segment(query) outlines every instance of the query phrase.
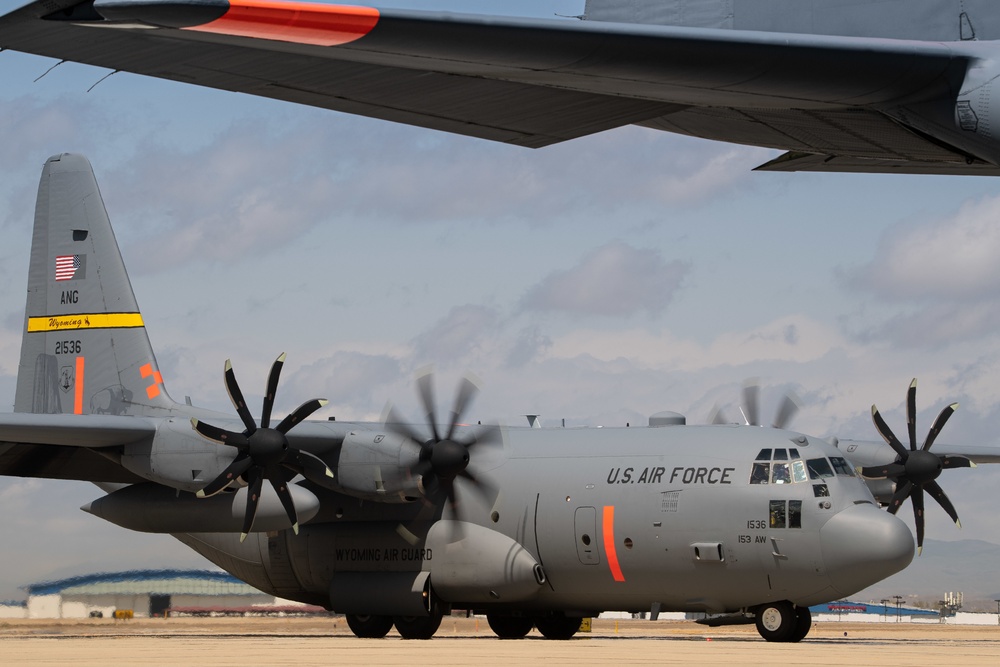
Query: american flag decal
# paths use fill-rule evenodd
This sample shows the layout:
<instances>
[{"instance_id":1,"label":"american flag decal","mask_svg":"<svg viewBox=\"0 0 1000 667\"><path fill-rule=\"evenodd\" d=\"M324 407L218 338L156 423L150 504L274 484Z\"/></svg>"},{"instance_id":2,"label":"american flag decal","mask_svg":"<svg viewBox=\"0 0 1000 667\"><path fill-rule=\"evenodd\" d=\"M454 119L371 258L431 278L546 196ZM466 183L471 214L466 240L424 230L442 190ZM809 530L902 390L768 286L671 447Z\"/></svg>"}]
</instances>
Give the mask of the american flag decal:
<instances>
[{"instance_id":1,"label":"american flag decal","mask_svg":"<svg viewBox=\"0 0 1000 667\"><path fill-rule=\"evenodd\" d=\"M78 271L83 266L83 256L79 255L64 255L56 257L55 280L60 281L71 280L75 278Z\"/></svg>"}]
</instances>

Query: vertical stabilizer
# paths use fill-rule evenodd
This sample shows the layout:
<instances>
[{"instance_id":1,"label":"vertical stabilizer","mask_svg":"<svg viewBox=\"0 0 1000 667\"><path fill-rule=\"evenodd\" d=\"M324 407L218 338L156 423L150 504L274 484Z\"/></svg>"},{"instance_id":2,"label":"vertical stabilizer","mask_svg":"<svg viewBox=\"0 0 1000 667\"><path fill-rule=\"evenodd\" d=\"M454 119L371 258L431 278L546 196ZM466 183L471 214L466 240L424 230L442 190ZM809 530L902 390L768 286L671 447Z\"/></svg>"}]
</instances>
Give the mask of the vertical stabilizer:
<instances>
[{"instance_id":1,"label":"vertical stabilizer","mask_svg":"<svg viewBox=\"0 0 1000 667\"><path fill-rule=\"evenodd\" d=\"M151 414L174 406L166 393L90 162L81 155L64 154L50 157L43 169L38 191L31 251L25 321L15 400L15 412L94 414Z\"/></svg>"}]
</instances>

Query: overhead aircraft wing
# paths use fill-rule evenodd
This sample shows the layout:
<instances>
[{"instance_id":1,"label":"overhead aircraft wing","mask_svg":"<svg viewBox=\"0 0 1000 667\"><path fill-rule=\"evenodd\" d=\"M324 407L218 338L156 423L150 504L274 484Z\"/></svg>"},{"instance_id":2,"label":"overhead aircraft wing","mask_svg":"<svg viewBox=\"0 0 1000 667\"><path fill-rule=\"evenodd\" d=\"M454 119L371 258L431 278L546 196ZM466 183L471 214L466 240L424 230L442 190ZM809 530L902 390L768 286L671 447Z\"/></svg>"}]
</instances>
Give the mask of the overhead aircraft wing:
<instances>
[{"instance_id":1,"label":"overhead aircraft wing","mask_svg":"<svg viewBox=\"0 0 1000 667\"><path fill-rule=\"evenodd\" d=\"M260 0L94 0L40 0L0 18L0 47L118 70L289 101L524 146L540 147L627 124L670 125L670 116L698 107L816 111L862 108L881 124L896 125L878 113L877 106L955 96L971 58L942 43L558 20L535 20ZM938 160L964 166L963 160L947 148L910 136L910 140ZM913 158L871 139L864 145L890 159Z\"/></svg>"}]
</instances>

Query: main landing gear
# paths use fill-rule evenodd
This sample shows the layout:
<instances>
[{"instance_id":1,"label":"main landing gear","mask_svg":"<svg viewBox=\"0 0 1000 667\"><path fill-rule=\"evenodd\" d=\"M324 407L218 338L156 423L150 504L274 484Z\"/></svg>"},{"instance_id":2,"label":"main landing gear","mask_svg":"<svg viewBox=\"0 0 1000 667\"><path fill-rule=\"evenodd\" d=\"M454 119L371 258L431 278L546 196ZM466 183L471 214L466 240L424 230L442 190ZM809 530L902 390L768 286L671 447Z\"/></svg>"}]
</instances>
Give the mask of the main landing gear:
<instances>
[{"instance_id":1,"label":"main landing gear","mask_svg":"<svg viewBox=\"0 0 1000 667\"><path fill-rule=\"evenodd\" d=\"M347 615L346 620L352 632L359 638L384 638L393 626L404 639L431 639L441 625L443 613L438 608L429 616L405 616L395 617L376 615ZM495 614L487 614L487 620L490 627L500 639L523 639L534 627L547 639L558 640L568 640L578 632L582 621L580 617L554 615L531 618L527 616Z\"/></svg>"},{"instance_id":2,"label":"main landing gear","mask_svg":"<svg viewBox=\"0 0 1000 667\"><path fill-rule=\"evenodd\" d=\"M805 638L811 627L811 614L808 607L797 607L787 600L763 605L756 610L756 626L759 633L767 642L798 642Z\"/></svg>"}]
</instances>

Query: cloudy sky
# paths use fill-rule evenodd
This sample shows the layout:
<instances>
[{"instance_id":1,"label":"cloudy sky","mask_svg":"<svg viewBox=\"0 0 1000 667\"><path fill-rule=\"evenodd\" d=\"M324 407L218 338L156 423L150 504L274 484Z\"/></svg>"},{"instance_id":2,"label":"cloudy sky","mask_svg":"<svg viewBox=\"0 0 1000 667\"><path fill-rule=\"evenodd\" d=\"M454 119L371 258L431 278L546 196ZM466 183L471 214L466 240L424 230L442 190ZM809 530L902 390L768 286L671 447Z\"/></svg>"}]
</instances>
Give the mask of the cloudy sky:
<instances>
[{"instance_id":1,"label":"cloudy sky","mask_svg":"<svg viewBox=\"0 0 1000 667\"><path fill-rule=\"evenodd\" d=\"M875 438L868 411L875 401L898 432L903 430L902 402L910 379L918 376L921 432L950 400L962 403L940 441L952 444L997 444L1000 398L1000 182L991 178L751 173L773 151L714 143L629 127L535 151L120 73L87 90L108 71L66 62L36 81L56 61L5 51L0 56L0 407L11 410L19 350L34 198L41 166L52 153L85 153L94 165L168 387L174 398L229 411L221 371L230 356L252 404L261 394L268 366L280 351L289 355L277 405L284 411L315 395L332 400L322 418L377 420L387 400L416 416L412 378L417 369L433 363L443 397L466 370L483 380L473 416L521 424L525 413L540 413L546 425L625 425L667 408L702 423L718 403L734 416L743 380L760 377L765 413L776 410L781 393L793 389L804 401L793 427L820 436ZM101 493L90 484L2 478L0 482L0 598L18 596L17 585L95 568L201 566L204 561L167 537L131 534L76 509ZM960 532L936 506L928 508L929 537L1000 541L1000 518L991 506L1000 472L986 468L947 472L942 480L963 518ZM581 13L583 0L399 1L393 5L538 16ZM4 13L23 0L0 0Z\"/></svg>"}]
</instances>

